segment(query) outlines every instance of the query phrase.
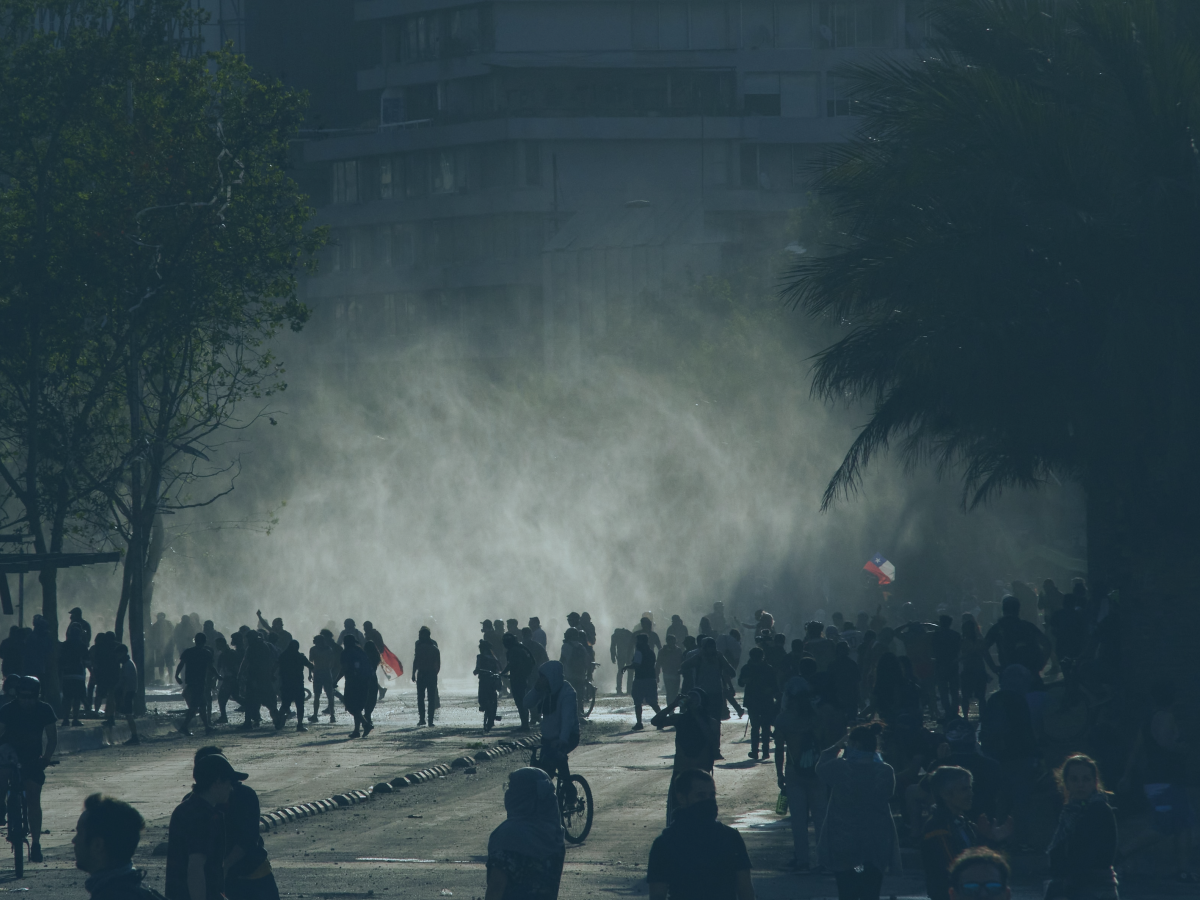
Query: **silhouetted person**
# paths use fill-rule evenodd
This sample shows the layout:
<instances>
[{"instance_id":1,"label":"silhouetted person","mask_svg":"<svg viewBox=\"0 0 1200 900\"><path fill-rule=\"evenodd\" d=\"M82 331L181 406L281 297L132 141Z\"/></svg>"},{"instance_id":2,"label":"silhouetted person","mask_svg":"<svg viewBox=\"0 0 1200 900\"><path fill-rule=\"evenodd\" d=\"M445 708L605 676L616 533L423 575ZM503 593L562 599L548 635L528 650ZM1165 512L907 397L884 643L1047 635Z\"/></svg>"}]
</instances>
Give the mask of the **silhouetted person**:
<instances>
[{"instance_id":1,"label":"silhouetted person","mask_svg":"<svg viewBox=\"0 0 1200 900\"><path fill-rule=\"evenodd\" d=\"M305 703L304 690L304 678L305 670L312 672L312 663L301 653L299 642L292 640L280 655L278 661L280 680L280 705L279 714L276 720L276 729L280 730L284 726L289 709L294 707L297 719L296 732L307 732L304 722Z\"/></svg>"},{"instance_id":2,"label":"silhouetted person","mask_svg":"<svg viewBox=\"0 0 1200 900\"><path fill-rule=\"evenodd\" d=\"M202 632L193 635L194 646L181 653L174 679L183 686L184 699L187 706L184 718L178 729L185 734L190 734L190 724L193 717L199 714L207 735L213 732L209 709L210 704L209 679L216 675L212 652L206 645L206 638Z\"/></svg>"},{"instance_id":3,"label":"silhouetted person","mask_svg":"<svg viewBox=\"0 0 1200 900\"><path fill-rule=\"evenodd\" d=\"M663 649L658 653L657 665L662 677L665 701L670 705L679 697L681 689L681 680L680 669L684 656L684 652L681 646L677 643L675 634L668 634Z\"/></svg>"},{"instance_id":4,"label":"silhouetted person","mask_svg":"<svg viewBox=\"0 0 1200 900\"><path fill-rule=\"evenodd\" d=\"M647 868L650 900L691 900L695 898L711 898L715 900L754 900L754 891L751 879L751 863L740 832L717 821L718 808L712 776L703 770L686 770L673 779L670 790L677 804L674 820L653 843Z\"/></svg>"},{"instance_id":5,"label":"silhouetted person","mask_svg":"<svg viewBox=\"0 0 1200 900\"><path fill-rule=\"evenodd\" d=\"M335 686L340 677L340 649L329 629L322 629L313 639L313 644L309 651L309 660L312 664L311 677L313 685L313 711L309 718L310 723L316 723L320 714L322 693L326 696L327 706L325 711L330 717L330 724L336 724L335 699Z\"/></svg>"},{"instance_id":6,"label":"silhouetted person","mask_svg":"<svg viewBox=\"0 0 1200 900\"><path fill-rule=\"evenodd\" d=\"M504 640L507 662L500 675L509 677L510 689L521 720L521 730L529 730L529 712L525 704L524 699L530 685L530 679L535 669L534 657L522 645L515 634L505 633Z\"/></svg>"},{"instance_id":7,"label":"silhouetted person","mask_svg":"<svg viewBox=\"0 0 1200 900\"><path fill-rule=\"evenodd\" d=\"M352 634L343 634L343 648L340 658L341 677L345 679L343 701L348 712L352 715L354 727L348 737L353 738L366 737L374 727L366 713L366 708L371 697L377 694L377 685L374 674L374 665L363 648L359 646L356 636Z\"/></svg>"},{"instance_id":8,"label":"silhouetted person","mask_svg":"<svg viewBox=\"0 0 1200 900\"><path fill-rule=\"evenodd\" d=\"M650 649L648 634L642 633L637 635L635 649L632 660L625 668L634 672L630 691L635 710L635 724L632 730L639 731L643 729L642 716L644 705L649 705L657 713L661 712L657 699L657 669L655 653Z\"/></svg>"},{"instance_id":9,"label":"silhouetted person","mask_svg":"<svg viewBox=\"0 0 1200 900\"><path fill-rule=\"evenodd\" d=\"M414 648L412 671L412 680L417 684L417 699L419 718L418 725L434 725L434 715L440 704L438 692L438 677L440 670L440 651L436 642L431 637L430 629L426 626L419 628L418 639ZM428 720L425 719L428 708Z\"/></svg>"},{"instance_id":10,"label":"silhouetted person","mask_svg":"<svg viewBox=\"0 0 1200 900\"><path fill-rule=\"evenodd\" d=\"M985 662L992 671L999 674L1012 665L1020 665L1029 671L1035 685L1041 684L1040 672L1049 659L1053 649L1049 640L1034 624L1020 618L1021 601L1010 595L1002 599L1002 618L988 632L984 642ZM998 664L994 662L990 652L992 645L997 648Z\"/></svg>"},{"instance_id":11,"label":"silhouetted person","mask_svg":"<svg viewBox=\"0 0 1200 900\"><path fill-rule=\"evenodd\" d=\"M616 693L619 695L623 693L622 688L624 673L632 660L636 645L636 641L633 631L619 626L613 633L610 640L610 660L616 667Z\"/></svg>"},{"instance_id":12,"label":"silhouetted person","mask_svg":"<svg viewBox=\"0 0 1200 900\"><path fill-rule=\"evenodd\" d=\"M748 662L739 673L738 682L744 689L743 705L749 714L751 749L748 754L751 759L759 759L760 741L762 746L762 759L769 759L771 754L771 729L778 709L777 676L774 670L765 662L764 653L761 647L755 647L750 650Z\"/></svg>"},{"instance_id":13,"label":"silhouetted person","mask_svg":"<svg viewBox=\"0 0 1200 900\"><path fill-rule=\"evenodd\" d=\"M196 760L193 769L193 789L171 815L168 834L165 888L166 900L223 900L226 884L226 873L223 863L226 858L226 824L223 809L228 804L235 785L249 776L235 771L222 755L209 755Z\"/></svg>"},{"instance_id":14,"label":"silhouetted person","mask_svg":"<svg viewBox=\"0 0 1200 900\"><path fill-rule=\"evenodd\" d=\"M949 615L941 615L936 629L930 639L934 666L936 687L941 704L943 720L957 714L960 707L960 684L959 673L962 637L953 627L953 618Z\"/></svg>"},{"instance_id":15,"label":"silhouetted person","mask_svg":"<svg viewBox=\"0 0 1200 900\"><path fill-rule=\"evenodd\" d=\"M500 674L501 668L492 650L491 643L485 638L479 641L479 648L473 673L478 679L478 689L477 696L479 709L483 714L483 728L485 733L491 730L495 723L500 685Z\"/></svg>"}]
</instances>

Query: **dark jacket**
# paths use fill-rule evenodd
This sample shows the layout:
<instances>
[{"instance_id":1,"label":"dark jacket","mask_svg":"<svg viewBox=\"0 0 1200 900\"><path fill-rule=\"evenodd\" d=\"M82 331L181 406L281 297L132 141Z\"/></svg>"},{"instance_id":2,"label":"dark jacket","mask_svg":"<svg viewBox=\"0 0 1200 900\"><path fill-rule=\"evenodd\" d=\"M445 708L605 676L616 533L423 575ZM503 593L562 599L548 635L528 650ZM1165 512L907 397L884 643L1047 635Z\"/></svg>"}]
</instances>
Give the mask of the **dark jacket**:
<instances>
[{"instance_id":1,"label":"dark jacket","mask_svg":"<svg viewBox=\"0 0 1200 900\"><path fill-rule=\"evenodd\" d=\"M84 884L92 900L159 900L162 896L140 885L146 873L129 865L99 872L89 877Z\"/></svg>"},{"instance_id":2,"label":"dark jacket","mask_svg":"<svg viewBox=\"0 0 1200 900\"><path fill-rule=\"evenodd\" d=\"M764 661L751 660L742 667L738 677L738 684L744 687L744 705L746 709L757 715L773 716L777 708L777 678L775 670Z\"/></svg>"},{"instance_id":3,"label":"dark jacket","mask_svg":"<svg viewBox=\"0 0 1200 900\"><path fill-rule=\"evenodd\" d=\"M954 859L965 850L982 844L974 826L964 817L956 817L936 804L923 830L921 845L921 857L925 875L927 896L933 900L949 900L949 868Z\"/></svg>"},{"instance_id":4,"label":"dark jacket","mask_svg":"<svg viewBox=\"0 0 1200 900\"><path fill-rule=\"evenodd\" d=\"M1117 850L1117 829L1114 813L1103 793L1097 793L1091 800L1067 805L1062 809L1058 826L1048 851L1052 878L1065 886L1062 896L1071 896L1076 890L1114 885L1113 866Z\"/></svg>"},{"instance_id":5,"label":"dark jacket","mask_svg":"<svg viewBox=\"0 0 1200 900\"><path fill-rule=\"evenodd\" d=\"M423 678L436 677L440 670L440 652L436 640L429 639L419 639L415 644L412 670L415 676L419 679Z\"/></svg>"}]
</instances>

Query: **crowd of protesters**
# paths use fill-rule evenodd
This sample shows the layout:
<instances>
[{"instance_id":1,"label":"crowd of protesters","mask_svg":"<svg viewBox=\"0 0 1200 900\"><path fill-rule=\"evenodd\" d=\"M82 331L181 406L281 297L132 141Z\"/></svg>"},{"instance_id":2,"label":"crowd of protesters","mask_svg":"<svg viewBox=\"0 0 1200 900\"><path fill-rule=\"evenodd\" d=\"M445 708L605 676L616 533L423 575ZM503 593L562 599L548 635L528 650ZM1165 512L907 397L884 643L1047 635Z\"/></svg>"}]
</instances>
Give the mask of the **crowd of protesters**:
<instances>
[{"instance_id":1,"label":"crowd of protesters","mask_svg":"<svg viewBox=\"0 0 1200 900\"><path fill-rule=\"evenodd\" d=\"M746 622L734 620L718 602L693 633L677 614L660 637L649 611L631 628L616 627L608 644L617 693L629 692L635 732L649 724L672 733L676 752L666 799L667 829L654 845L648 874L651 896L689 896L691 882L723 887L696 896L753 897L742 839L716 821L716 761L723 759L721 722L744 717L749 760L773 762L782 811L790 812L794 871L833 874L841 900L877 900L887 871L899 871L901 847L916 851L931 900L970 896L979 870L993 873L991 900L1009 889L1005 854L1047 852L1051 877L1045 900L1117 900L1119 862L1153 844L1167 844L1177 880L1192 883L1187 751L1172 682L1153 684L1144 720L1131 730L1111 702L1122 634L1119 594L1096 599L1078 579L1065 594L1050 580L1037 588L1011 581L998 601L938 609L926 619L912 603L882 603L851 618L819 611L791 640L771 613L756 609ZM324 715L336 723L335 697L351 715L354 738L371 734L371 712L383 693L377 672L391 654L371 622L321 629L305 654L279 618L242 627L229 638L189 615L174 625L160 613L148 640L148 667L181 683L187 707L181 731L198 718L208 732L228 720L227 701L241 703L244 729L260 727L265 706L277 730L291 717L304 732L306 675L313 701L309 723ZM485 732L497 727L501 699L511 695L521 730L530 730L546 707L534 702L548 664L580 709L595 692L597 628L587 612L570 614L556 649L537 618L484 620L474 668ZM489 845L488 896L508 896L513 885L534 873L556 892L563 858L543 771L514 772L506 799L509 819ZM109 631L95 635L76 608L58 653L66 728L83 716L128 715L137 680L128 652ZM428 627L420 629L410 673L417 689L419 724L433 726L439 709L440 650ZM33 629L14 629L0 647L5 675L35 671L53 637L37 617ZM1121 810L1148 810L1150 827L1122 841L1108 783L1122 796ZM688 848L706 847L701 866L680 861ZM536 867L521 859L522 848L538 850Z\"/></svg>"}]
</instances>

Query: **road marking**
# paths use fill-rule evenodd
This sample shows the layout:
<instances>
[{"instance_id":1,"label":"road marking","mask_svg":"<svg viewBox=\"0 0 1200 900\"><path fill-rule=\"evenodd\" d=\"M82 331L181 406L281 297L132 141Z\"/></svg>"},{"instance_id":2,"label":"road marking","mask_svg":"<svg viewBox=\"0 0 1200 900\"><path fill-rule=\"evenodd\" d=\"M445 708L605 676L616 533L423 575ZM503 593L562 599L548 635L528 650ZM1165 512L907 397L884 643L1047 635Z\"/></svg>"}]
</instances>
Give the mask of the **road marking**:
<instances>
[{"instance_id":1,"label":"road marking","mask_svg":"<svg viewBox=\"0 0 1200 900\"><path fill-rule=\"evenodd\" d=\"M364 858L356 858L356 861L380 862L393 863L434 863L437 861L433 859L403 858L362 857Z\"/></svg>"}]
</instances>

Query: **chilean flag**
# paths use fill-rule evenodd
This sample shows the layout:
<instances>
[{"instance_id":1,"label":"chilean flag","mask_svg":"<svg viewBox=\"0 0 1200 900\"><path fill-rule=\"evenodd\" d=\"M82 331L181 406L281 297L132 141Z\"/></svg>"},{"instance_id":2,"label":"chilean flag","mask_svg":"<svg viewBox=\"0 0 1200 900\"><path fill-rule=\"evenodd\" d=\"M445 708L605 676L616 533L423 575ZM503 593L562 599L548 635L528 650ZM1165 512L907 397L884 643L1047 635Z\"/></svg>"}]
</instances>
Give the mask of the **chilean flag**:
<instances>
[{"instance_id":1,"label":"chilean flag","mask_svg":"<svg viewBox=\"0 0 1200 900\"><path fill-rule=\"evenodd\" d=\"M385 646L382 647L380 652L382 665L386 672L390 672L393 677L397 677L404 674L404 669L402 664L393 652Z\"/></svg>"},{"instance_id":2,"label":"chilean flag","mask_svg":"<svg viewBox=\"0 0 1200 900\"><path fill-rule=\"evenodd\" d=\"M890 562L881 554L877 553L865 564L864 569L877 577L880 585L886 585L895 581L895 566Z\"/></svg>"}]
</instances>

